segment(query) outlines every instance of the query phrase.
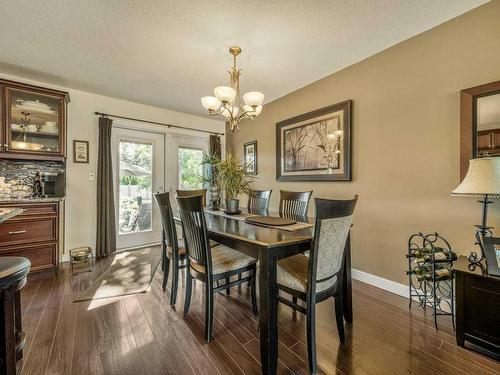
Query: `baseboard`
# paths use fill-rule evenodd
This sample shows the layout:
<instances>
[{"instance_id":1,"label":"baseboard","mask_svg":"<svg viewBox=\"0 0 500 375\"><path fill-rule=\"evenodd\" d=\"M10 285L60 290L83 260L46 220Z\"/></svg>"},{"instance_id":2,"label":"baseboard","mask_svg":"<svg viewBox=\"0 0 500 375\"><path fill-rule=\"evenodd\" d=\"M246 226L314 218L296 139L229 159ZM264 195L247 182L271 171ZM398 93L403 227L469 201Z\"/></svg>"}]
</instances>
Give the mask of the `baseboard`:
<instances>
[{"instance_id":1,"label":"baseboard","mask_svg":"<svg viewBox=\"0 0 500 375\"><path fill-rule=\"evenodd\" d=\"M403 284L398 283L381 277L370 274L366 272L355 269L352 269L352 278L374 286L406 298L410 297L409 296L408 286Z\"/></svg>"}]
</instances>

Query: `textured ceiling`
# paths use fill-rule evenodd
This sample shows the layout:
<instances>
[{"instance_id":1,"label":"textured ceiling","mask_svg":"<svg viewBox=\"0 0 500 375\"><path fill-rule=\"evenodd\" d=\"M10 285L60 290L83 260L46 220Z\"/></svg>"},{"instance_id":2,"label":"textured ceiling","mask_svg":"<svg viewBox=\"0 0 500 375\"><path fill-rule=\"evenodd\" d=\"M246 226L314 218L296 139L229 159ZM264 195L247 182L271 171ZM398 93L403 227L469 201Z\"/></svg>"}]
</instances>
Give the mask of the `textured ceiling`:
<instances>
[{"instance_id":1,"label":"textured ceiling","mask_svg":"<svg viewBox=\"0 0 500 375\"><path fill-rule=\"evenodd\" d=\"M231 58L227 52L229 45L238 44L244 49L238 63L242 69L241 91L259 90L265 93L267 102L271 101L461 14L486 2L482 0L339 0L225 1L221 0L195 1L53 0L1 0L0 5L0 72L21 75L30 78L119 98L196 114L204 114L199 97L212 94L213 87L227 83Z\"/></svg>"}]
</instances>

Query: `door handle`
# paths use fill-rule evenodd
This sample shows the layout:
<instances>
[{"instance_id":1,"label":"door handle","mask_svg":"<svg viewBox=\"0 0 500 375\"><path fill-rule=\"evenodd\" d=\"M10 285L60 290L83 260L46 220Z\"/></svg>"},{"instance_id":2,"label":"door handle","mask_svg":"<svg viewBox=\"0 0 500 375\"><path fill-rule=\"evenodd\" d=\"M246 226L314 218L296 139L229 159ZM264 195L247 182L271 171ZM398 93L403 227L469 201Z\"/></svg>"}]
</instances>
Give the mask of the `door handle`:
<instances>
[{"instance_id":1,"label":"door handle","mask_svg":"<svg viewBox=\"0 0 500 375\"><path fill-rule=\"evenodd\" d=\"M26 230L21 230L17 231L13 231L7 232L10 234L8 235L21 234L26 233Z\"/></svg>"}]
</instances>

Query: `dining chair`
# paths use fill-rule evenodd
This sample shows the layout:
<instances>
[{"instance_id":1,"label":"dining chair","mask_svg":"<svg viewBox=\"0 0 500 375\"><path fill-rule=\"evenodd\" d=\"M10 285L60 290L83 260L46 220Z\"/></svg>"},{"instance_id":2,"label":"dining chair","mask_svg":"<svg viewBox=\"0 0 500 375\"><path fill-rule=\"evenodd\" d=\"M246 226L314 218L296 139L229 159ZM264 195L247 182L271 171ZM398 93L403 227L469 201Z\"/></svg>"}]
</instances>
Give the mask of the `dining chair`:
<instances>
[{"instance_id":1,"label":"dining chair","mask_svg":"<svg viewBox=\"0 0 500 375\"><path fill-rule=\"evenodd\" d=\"M180 269L186 268L186 264L182 264L186 258L186 253L184 243L178 239L176 227L173 216L169 192L165 192L163 193L157 193L154 195L159 209L162 225L162 263L163 275L162 288L165 291L168 280L170 268L170 261L172 261L172 283L170 301L170 305L175 305L176 301L178 285L178 277Z\"/></svg>"},{"instance_id":2,"label":"dining chair","mask_svg":"<svg viewBox=\"0 0 500 375\"><path fill-rule=\"evenodd\" d=\"M178 189L177 188L176 193L178 197L188 197L196 195L199 195L203 197L203 207L206 207L206 201L207 189L202 189L184 190Z\"/></svg>"},{"instance_id":3,"label":"dining chair","mask_svg":"<svg viewBox=\"0 0 500 375\"><path fill-rule=\"evenodd\" d=\"M343 263L345 249L348 244L353 215L358 196L356 195L352 200L334 200L315 198L316 214L313 245L309 257L300 254L278 261L277 270L278 289L287 293L305 302L305 307L287 299L282 296L278 296L278 301L306 315L307 337L307 345L309 368L311 372L315 373L317 369L315 327L315 304L332 297L334 298L336 322L341 344L345 342L342 296L342 283L344 270Z\"/></svg>"},{"instance_id":4,"label":"dining chair","mask_svg":"<svg viewBox=\"0 0 500 375\"><path fill-rule=\"evenodd\" d=\"M248 195L248 200L247 207L250 212L264 212L268 210L270 198L272 191L272 189L268 190L251 190Z\"/></svg>"},{"instance_id":5,"label":"dining chair","mask_svg":"<svg viewBox=\"0 0 500 375\"><path fill-rule=\"evenodd\" d=\"M214 294L220 291L247 281L251 282L251 298L253 313L257 314L256 289L256 260L235 250L222 245L210 248L209 243L208 231L201 196L183 197L178 196L177 200L186 244L188 264L188 270L186 280L186 285L184 309L184 315L188 314L190 306L192 290L192 278L205 282L205 341L210 342L213 338L213 324ZM228 280L231 276L240 274L249 271L249 276L221 285L214 286L214 282L222 280Z\"/></svg>"},{"instance_id":6,"label":"dining chair","mask_svg":"<svg viewBox=\"0 0 500 375\"><path fill-rule=\"evenodd\" d=\"M303 218L307 217L308 205L313 191L299 192L280 190L280 197L279 212L280 216L286 217L303 221Z\"/></svg>"}]
</instances>

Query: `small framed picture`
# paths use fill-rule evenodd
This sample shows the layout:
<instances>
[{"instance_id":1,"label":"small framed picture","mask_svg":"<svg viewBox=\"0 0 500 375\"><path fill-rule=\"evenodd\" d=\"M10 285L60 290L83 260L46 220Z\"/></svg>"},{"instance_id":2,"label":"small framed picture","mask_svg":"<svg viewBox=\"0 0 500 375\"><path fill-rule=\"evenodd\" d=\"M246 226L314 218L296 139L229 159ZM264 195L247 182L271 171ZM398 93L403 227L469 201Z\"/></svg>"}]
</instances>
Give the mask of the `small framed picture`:
<instances>
[{"instance_id":1,"label":"small framed picture","mask_svg":"<svg viewBox=\"0 0 500 375\"><path fill-rule=\"evenodd\" d=\"M78 140L73 140L73 155L74 163L89 163L89 143L88 141Z\"/></svg>"},{"instance_id":2,"label":"small framed picture","mask_svg":"<svg viewBox=\"0 0 500 375\"><path fill-rule=\"evenodd\" d=\"M498 276L500 276L500 238L496 237L482 237L482 245L484 250L484 254L486 259L488 274Z\"/></svg>"},{"instance_id":3,"label":"small framed picture","mask_svg":"<svg viewBox=\"0 0 500 375\"><path fill-rule=\"evenodd\" d=\"M252 141L244 144L244 159L245 167L247 172L253 175L257 175L257 141Z\"/></svg>"}]
</instances>

